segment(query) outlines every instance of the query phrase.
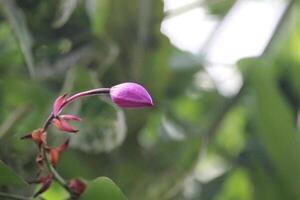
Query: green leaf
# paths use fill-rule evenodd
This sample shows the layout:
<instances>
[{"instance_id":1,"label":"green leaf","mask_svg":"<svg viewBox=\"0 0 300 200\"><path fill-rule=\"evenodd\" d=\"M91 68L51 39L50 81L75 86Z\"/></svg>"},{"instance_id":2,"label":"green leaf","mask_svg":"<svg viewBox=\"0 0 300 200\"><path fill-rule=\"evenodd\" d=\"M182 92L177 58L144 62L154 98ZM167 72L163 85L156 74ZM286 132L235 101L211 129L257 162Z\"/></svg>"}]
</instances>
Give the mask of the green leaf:
<instances>
[{"instance_id":1,"label":"green leaf","mask_svg":"<svg viewBox=\"0 0 300 200\"><path fill-rule=\"evenodd\" d=\"M245 117L245 109L241 106L236 106L229 111L224 118L221 124L217 135L216 136L216 141L218 145L232 155L238 155L244 147L245 145L246 139L244 135L245 123L246 122Z\"/></svg>"},{"instance_id":2,"label":"green leaf","mask_svg":"<svg viewBox=\"0 0 300 200\"><path fill-rule=\"evenodd\" d=\"M218 195L216 199L217 200L228 200L235 199L244 200L248 200L253 199L253 187L252 187L248 173L243 169L242 168L234 170L226 180L223 185L223 187L221 191Z\"/></svg>"},{"instance_id":3,"label":"green leaf","mask_svg":"<svg viewBox=\"0 0 300 200\"><path fill-rule=\"evenodd\" d=\"M14 33L18 39L19 41L20 48L24 56L25 61L27 65L31 77L35 77L35 66L32 51L32 39L29 31L27 25L25 16L23 12L20 8L18 8L14 0L2 0L1 3L3 7L4 13L8 20L12 28Z\"/></svg>"},{"instance_id":4,"label":"green leaf","mask_svg":"<svg viewBox=\"0 0 300 200\"><path fill-rule=\"evenodd\" d=\"M78 3L78 0L65 0L60 2L59 8L56 15L56 18L53 24L53 27L58 28L62 27L69 19L74 11Z\"/></svg>"},{"instance_id":5,"label":"green leaf","mask_svg":"<svg viewBox=\"0 0 300 200\"><path fill-rule=\"evenodd\" d=\"M89 182L85 191L80 199L81 200L90 200L94 199L109 200L127 200L127 199L118 187L113 181L106 177L100 177L90 182Z\"/></svg>"},{"instance_id":6,"label":"green leaf","mask_svg":"<svg viewBox=\"0 0 300 200\"><path fill-rule=\"evenodd\" d=\"M42 197L48 200L67 199L69 195L67 191L57 183L55 182L53 182L48 190L42 194Z\"/></svg>"},{"instance_id":7,"label":"green leaf","mask_svg":"<svg viewBox=\"0 0 300 200\"><path fill-rule=\"evenodd\" d=\"M13 171L6 165L0 160L0 186L14 185L15 186L26 186L26 183Z\"/></svg>"},{"instance_id":8,"label":"green leaf","mask_svg":"<svg viewBox=\"0 0 300 200\"><path fill-rule=\"evenodd\" d=\"M253 100L253 107L250 108L256 120L255 122L257 126L258 137L262 143L279 178L279 183L283 189L285 197L284 199L298 199L300 195L298 187L300 183L300 174L299 170L300 166L299 154L300 150L300 138L297 132L292 113L291 107L286 100L284 94L279 90L277 81L274 73L274 69L270 63L262 60L252 59L248 60L244 60L243 65L247 65L249 68L249 82L252 90Z\"/></svg>"}]
</instances>

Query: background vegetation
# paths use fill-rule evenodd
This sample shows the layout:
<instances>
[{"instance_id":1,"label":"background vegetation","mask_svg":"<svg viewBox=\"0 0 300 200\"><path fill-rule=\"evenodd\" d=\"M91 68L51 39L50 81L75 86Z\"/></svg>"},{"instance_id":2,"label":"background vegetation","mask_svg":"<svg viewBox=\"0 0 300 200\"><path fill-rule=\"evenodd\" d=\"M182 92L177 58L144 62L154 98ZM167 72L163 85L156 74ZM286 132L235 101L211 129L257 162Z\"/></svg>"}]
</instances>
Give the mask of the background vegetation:
<instances>
[{"instance_id":1,"label":"background vegetation","mask_svg":"<svg viewBox=\"0 0 300 200\"><path fill-rule=\"evenodd\" d=\"M51 110L52 103L59 94L76 92L92 88L112 86L121 82L134 81L143 84L152 95L155 105L154 109L136 110L121 110L113 106L104 98L90 98L70 106L69 111L82 117L83 122L78 125L80 133L72 137L70 147L62 156L57 168L65 178L80 177L87 181L95 179L100 176L106 176L115 182L128 199L145 200L181 199L246 200L254 199L263 200L300 199L300 139L297 119L300 99L300 37L299 6L296 2L288 12L265 53L260 57L241 60L238 64L244 80L242 88L234 97L224 97L214 88L200 88L195 83L195 75L200 72L207 74L201 65L189 54L176 49L160 31L160 26L164 17L162 1L140 0L53 0L49 1L33 0L1 0L0 27L0 160L0 191L29 196L38 188L26 184L21 180L30 180L36 172L35 161L36 147L29 142L18 140L21 136L40 126ZM233 0L216 1L208 0L203 3L210 12L221 19L233 4ZM63 189L55 184L42 196L48 200L56 200L65 199L67 195ZM49 143L56 145L64 140L66 134L61 134L52 129ZM107 191L115 192L116 186L108 179L96 179L104 182Z\"/></svg>"}]
</instances>

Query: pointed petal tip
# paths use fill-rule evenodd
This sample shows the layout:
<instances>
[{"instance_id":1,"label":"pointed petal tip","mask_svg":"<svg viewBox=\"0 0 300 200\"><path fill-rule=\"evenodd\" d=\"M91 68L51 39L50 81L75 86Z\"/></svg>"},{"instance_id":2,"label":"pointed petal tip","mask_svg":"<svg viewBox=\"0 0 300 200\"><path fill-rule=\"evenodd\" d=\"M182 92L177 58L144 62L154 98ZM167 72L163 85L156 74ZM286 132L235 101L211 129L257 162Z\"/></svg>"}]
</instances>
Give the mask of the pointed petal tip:
<instances>
[{"instance_id":1,"label":"pointed petal tip","mask_svg":"<svg viewBox=\"0 0 300 200\"><path fill-rule=\"evenodd\" d=\"M27 135L20 137L20 140L28 139L32 139L32 135L31 134L27 134Z\"/></svg>"},{"instance_id":2,"label":"pointed petal tip","mask_svg":"<svg viewBox=\"0 0 300 200\"><path fill-rule=\"evenodd\" d=\"M153 107L154 105L155 104L151 101L147 106L148 107Z\"/></svg>"},{"instance_id":3,"label":"pointed petal tip","mask_svg":"<svg viewBox=\"0 0 300 200\"><path fill-rule=\"evenodd\" d=\"M58 118L53 119L52 122L56 127L58 129L62 131L74 133L78 132L78 130L73 128L66 120L58 117Z\"/></svg>"},{"instance_id":4,"label":"pointed petal tip","mask_svg":"<svg viewBox=\"0 0 300 200\"><path fill-rule=\"evenodd\" d=\"M69 145L70 139L67 139L63 144L59 145L59 147L57 149L59 153L63 152Z\"/></svg>"},{"instance_id":5,"label":"pointed petal tip","mask_svg":"<svg viewBox=\"0 0 300 200\"><path fill-rule=\"evenodd\" d=\"M147 107L153 107L154 105L154 103L150 95L149 96L149 100L147 104Z\"/></svg>"},{"instance_id":6,"label":"pointed petal tip","mask_svg":"<svg viewBox=\"0 0 300 200\"><path fill-rule=\"evenodd\" d=\"M55 116L57 116L61 110L66 101L67 92L66 94L65 92L65 94L58 97L54 102L52 110L52 114Z\"/></svg>"}]
</instances>

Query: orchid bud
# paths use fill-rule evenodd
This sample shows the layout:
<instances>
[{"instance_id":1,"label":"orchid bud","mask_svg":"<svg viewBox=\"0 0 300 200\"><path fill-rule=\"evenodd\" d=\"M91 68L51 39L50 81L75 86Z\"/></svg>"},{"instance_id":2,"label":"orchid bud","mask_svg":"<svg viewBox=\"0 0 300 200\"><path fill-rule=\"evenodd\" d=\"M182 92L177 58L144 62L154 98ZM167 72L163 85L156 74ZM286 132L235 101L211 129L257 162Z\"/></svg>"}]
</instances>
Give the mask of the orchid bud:
<instances>
[{"instance_id":1,"label":"orchid bud","mask_svg":"<svg viewBox=\"0 0 300 200\"><path fill-rule=\"evenodd\" d=\"M81 181L78 179L72 179L68 182L68 186L73 193L78 197L83 193L86 187L86 184Z\"/></svg>"},{"instance_id":2,"label":"orchid bud","mask_svg":"<svg viewBox=\"0 0 300 200\"><path fill-rule=\"evenodd\" d=\"M23 139L30 139L34 141L37 145L40 149L42 145L46 145L47 141L46 143L47 137L47 133L43 130L45 129L40 128L35 130L30 134L26 135L20 138Z\"/></svg>"},{"instance_id":3,"label":"orchid bud","mask_svg":"<svg viewBox=\"0 0 300 200\"><path fill-rule=\"evenodd\" d=\"M64 143L59 146L55 148L48 148L47 150L50 156L50 161L53 167L56 167L56 165L58 161L60 154L68 147L69 143L69 139L64 142Z\"/></svg>"},{"instance_id":4,"label":"orchid bud","mask_svg":"<svg viewBox=\"0 0 300 200\"><path fill-rule=\"evenodd\" d=\"M35 193L33 197L36 197L44 192L49 188L51 184L53 179L53 175L52 174L48 174L48 175L39 179L40 180L29 181L29 184L41 184L41 188Z\"/></svg>"},{"instance_id":5,"label":"orchid bud","mask_svg":"<svg viewBox=\"0 0 300 200\"><path fill-rule=\"evenodd\" d=\"M148 107L152 107L153 105L152 98L144 87L136 83L132 83L128 82L129 83L124 83L113 86L110 90L110 94L112 101L120 107L125 108L131 108Z\"/></svg>"}]
</instances>

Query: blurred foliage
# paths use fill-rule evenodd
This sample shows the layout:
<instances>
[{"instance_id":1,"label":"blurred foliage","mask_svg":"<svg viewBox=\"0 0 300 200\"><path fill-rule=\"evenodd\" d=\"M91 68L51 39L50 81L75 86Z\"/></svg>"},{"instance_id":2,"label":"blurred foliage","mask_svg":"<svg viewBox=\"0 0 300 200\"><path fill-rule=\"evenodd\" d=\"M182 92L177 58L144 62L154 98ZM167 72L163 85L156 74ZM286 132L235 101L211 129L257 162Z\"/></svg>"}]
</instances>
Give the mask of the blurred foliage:
<instances>
[{"instance_id":1,"label":"blurred foliage","mask_svg":"<svg viewBox=\"0 0 300 200\"><path fill-rule=\"evenodd\" d=\"M72 136L70 148L61 156L58 169L66 179L80 177L88 183L88 188L82 199L107 199L142 199L231 200L235 199L248 200L252 199L265 200L300 199L300 159L298 155L300 151L299 124L298 117L300 97L300 36L299 5L294 4L278 28L266 52L260 58L247 58L240 61L238 65L244 79L241 91L231 98L220 95L214 84L204 85L202 80L211 81L200 59L188 53L176 49L160 31L160 26L164 16L162 1L140 0L53 0L49 1L29 0L0 0L0 89L1 93L0 102L0 190L29 196L38 188L26 186L23 180L31 180L36 171L35 162L36 148L30 142L20 141L19 137L42 125L51 109L52 103L57 96L66 92L70 94L87 89L99 87L108 87L124 81L134 81L143 84L149 91L153 98L155 105L154 109L134 110L122 110L113 106L108 99L95 97L71 104L67 111L82 117L83 121L77 127L81 130L76 136ZM202 2L210 14L222 18L236 1L230 0L207 0ZM66 192L56 183L42 196L48 200L58 200L67 198ZM66 136L51 129L49 141L53 147L62 141ZM15 184L22 188L16 190ZM106 176L110 178L96 178Z\"/></svg>"}]
</instances>

